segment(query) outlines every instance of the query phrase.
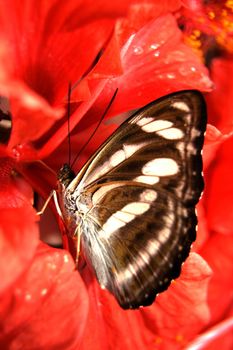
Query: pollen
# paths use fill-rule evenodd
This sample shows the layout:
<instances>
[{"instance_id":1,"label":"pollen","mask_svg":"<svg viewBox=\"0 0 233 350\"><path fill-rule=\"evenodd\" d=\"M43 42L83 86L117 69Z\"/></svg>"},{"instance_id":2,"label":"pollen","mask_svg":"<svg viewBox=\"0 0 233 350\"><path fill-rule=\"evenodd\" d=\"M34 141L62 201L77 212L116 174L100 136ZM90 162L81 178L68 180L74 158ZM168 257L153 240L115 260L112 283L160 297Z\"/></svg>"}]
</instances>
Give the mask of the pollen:
<instances>
[{"instance_id":1,"label":"pollen","mask_svg":"<svg viewBox=\"0 0 233 350\"><path fill-rule=\"evenodd\" d=\"M192 48L199 57L203 60L202 43L200 37L201 39L201 31L197 29L193 29L191 34L185 36L185 43Z\"/></svg>"},{"instance_id":2,"label":"pollen","mask_svg":"<svg viewBox=\"0 0 233 350\"><path fill-rule=\"evenodd\" d=\"M216 3L215 5L209 6L207 12L206 12L208 17L211 21L211 29L215 35L216 40L218 44L222 46L225 50L231 53L233 52L233 0L226 0L228 1Z\"/></svg>"},{"instance_id":3,"label":"pollen","mask_svg":"<svg viewBox=\"0 0 233 350\"><path fill-rule=\"evenodd\" d=\"M227 2L226 0L225 7L231 9L233 12L233 0L228 0Z\"/></svg>"},{"instance_id":4,"label":"pollen","mask_svg":"<svg viewBox=\"0 0 233 350\"><path fill-rule=\"evenodd\" d=\"M216 15L213 11L209 11L208 14L209 19L211 20L215 19Z\"/></svg>"}]
</instances>

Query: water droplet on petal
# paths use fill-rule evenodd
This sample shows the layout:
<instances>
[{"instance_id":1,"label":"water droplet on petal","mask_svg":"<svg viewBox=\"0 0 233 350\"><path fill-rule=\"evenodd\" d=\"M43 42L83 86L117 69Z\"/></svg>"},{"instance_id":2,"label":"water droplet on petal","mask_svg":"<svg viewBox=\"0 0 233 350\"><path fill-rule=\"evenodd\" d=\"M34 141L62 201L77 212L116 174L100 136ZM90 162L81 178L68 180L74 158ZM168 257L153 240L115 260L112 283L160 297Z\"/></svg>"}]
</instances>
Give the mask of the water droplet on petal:
<instances>
[{"instance_id":1,"label":"water droplet on petal","mask_svg":"<svg viewBox=\"0 0 233 350\"><path fill-rule=\"evenodd\" d=\"M133 52L137 55L138 55L142 54L144 50L143 49L141 46L136 46L138 47L134 47Z\"/></svg>"},{"instance_id":2,"label":"water droplet on petal","mask_svg":"<svg viewBox=\"0 0 233 350\"><path fill-rule=\"evenodd\" d=\"M167 73L167 78L170 79L174 79L176 77L174 73Z\"/></svg>"},{"instance_id":3,"label":"water droplet on petal","mask_svg":"<svg viewBox=\"0 0 233 350\"><path fill-rule=\"evenodd\" d=\"M56 268L56 264L49 262L48 264L47 262L47 267L52 270L55 270Z\"/></svg>"},{"instance_id":4,"label":"water droplet on petal","mask_svg":"<svg viewBox=\"0 0 233 350\"><path fill-rule=\"evenodd\" d=\"M32 295L31 294L27 292L26 294L25 292L25 299L26 301L30 301L32 299Z\"/></svg>"},{"instance_id":5,"label":"water droplet on petal","mask_svg":"<svg viewBox=\"0 0 233 350\"><path fill-rule=\"evenodd\" d=\"M69 257L66 253L66 255L64 255L64 262L67 263L69 262Z\"/></svg>"},{"instance_id":6,"label":"water droplet on petal","mask_svg":"<svg viewBox=\"0 0 233 350\"><path fill-rule=\"evenodd\" d=\"M154 52L154 56L157 57L161 56L160 55L160 53L161 52L158 51Z\"/></svg>"},{"instance_id":7,"label":"water droplet on petal","mask_svg":"<svg viewBox=\"0 0 233 350\"><path fill-rule=\"evenodd\" d=\"M190 70L186 67L181 66L179 69L180 74L183 76L187 76L189 74Z\"/></svg>"},{"instance_id":8,"label":"water droplet on petal","mask_svg":"<svg viewBox=\"0 0 233 350\"><path fill-rule=\"evenodd\" d=\"M155 50L159 48L160 46L160 44L156 43L154 43L150 45L150 49Z\"/></svg>"},{"instance_id":9,"label":"water droplet on petal","mask_svg":"<svg viewBox=\"0 0 233 350\"><path fill-rule=\"evenodd\" d=\"M41 295L43 296L47 294L48 291L47 288L43 288L41 291Z\"/></svg>"}]
</instances>

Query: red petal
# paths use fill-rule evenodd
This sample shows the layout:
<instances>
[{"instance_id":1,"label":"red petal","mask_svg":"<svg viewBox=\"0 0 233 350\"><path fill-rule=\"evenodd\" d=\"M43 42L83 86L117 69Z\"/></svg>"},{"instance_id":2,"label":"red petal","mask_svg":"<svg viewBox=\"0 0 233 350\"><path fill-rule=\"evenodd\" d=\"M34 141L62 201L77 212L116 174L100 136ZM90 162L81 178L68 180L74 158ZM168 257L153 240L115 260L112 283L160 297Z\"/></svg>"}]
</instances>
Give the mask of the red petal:
<instances>
[{"instance_id":1,"label":"red petal","mask_svg":"<svg viewBox=\"0 0 233 350\"><path fill-rule=\"evenodd\" d=\"M209 90L212 85L208 77L208 73L205 67L198 60L195 54L186 46L182 42L182 35L177 26L175 18L171 15L160 17L146 25L128 42L122 50L123 67L125 71L124 75L117 79L117 84L119 88L119 94L117 98L119 106L125 106L127 100L127 108L131 109L147 103L154 99L173 91L191 88L195 88L201 90ZM122 112L118 108L116 112Z\"/></svg>"},{"instance_id":2,"label":"red petal","mask_svg":"<svg viewBox=\"0 0 233 350\"><path fill-rule=\"evenodd\" d=\"M27 206L31 207L33 200L33 191L30 185L23 179L16 174L15 174L13 170L16 164L9 158L0 158L0 170L1 168L0 177L0 208L14 208Z\"/></svg>"},{"instance_id":3,"label":"red petal","mask_svg":"<svg viewBox=\"0 0 233 350\"><path fill-rule=\"evenodd\" d=\"M193 251L197 251L198 252L204 244L205 244L209 237L208 224L206 216L206 212L205 210L204 203L203 199L201 199L196 207L198 220L197 234L197 238L195 242L193 243L192 248Z\"/></svg>"},{"instance_id":4,"label":"red petal","mask_svg":"<svg viewBox=\"0 0 233 350\"><path fill-rule=\"evenodd\" d=\"M107 78L110 76L115 76L119 75L123 73L121 61L120 56L120 50L119 45L117 39L115 35L113 35L110 42L107 47L103 54L91 73L88 77L88 79L94 78L95 79L103 78Z\"/></svg>"},{"instance_id":5,"label":"red petal","mask_svg":"<svg viewBox=\"0 0 233 350\"><path fill-rule=\"evenodd\" d=\"M191 253L189 257L183 265L181 276L176 280L172 284L167 291L158 296L154 305L150 308L144 308L142 311L151 331L157 332L157 338L155 337L154 341L159 349L173 350L182 348L186 344L189 339L191 339L208 323L210 316L207 300L207 290L211 273L210 269L206 262L197 254Z\"/></svg>"},{"instance_id":6,"label":"red petal","mask_svg":"<svg viewBox=\"0 0 233 350\"><path fill-rule=\"evenodd\" d=\"M29 91L25 91L20 84L16 88L19 96L10 99L11 105L11 110L13 121L12 131L10 141L8 146L10 150L11 149L19 144L30 142L35 140L42 136L55 122L63 116L64 110L60 108L54 108L50 107L48 103L43 99ZM14 90L10 93L14 94ZM27 101L23 101L24 97ZM8 81L6 84L10 83Z\"/></svg>"},{"instance_id":7,"label":"red petal","mask_svg":"<svg viewBox=\"0 0 233 350\"><path fill-rule=\"evenodd\" d=\"M1 3L1 13L5 13L1 20L2 34L1 41L2 45L1 58L2 71L0 75L0 87L1 93L9 96L11 104L11 110L13 118L13 127L9 147L12 148L17 145L37 140L59 119L63 116L64 111L61 107L68 90L68 81L77 82L86 72L90 67L96 56L106 42L110 35L114 22L110 20L100 19L107 17L114 18L125 13L130 3L121 2L114 4L104 1L100 1L96 5L85 3L78 3L74 1L52 1L48 4L44 2L40 4L24 0L20 3L16 0L10 0L6 5ZM151 5L154 13L156 8L157 15L170 10L176 10L180 5L172 1L155 5ZM119 70L119 62L111 60L106 61L109 54L105 56L105 65L99 66L100 71L104 71L108 75ZM77 94L85 99L84 91L89 95L89 90L83 90ZM88 20L92 21L87 25L76 28ZM113 70L113 62L117 62ZM11 21L4 20L11 17Z\"/></svg>"},{"instance_id":8,"label":"red petal","mask_svg":"<svg viewBox=\"0 0 233 350\"><path fill-rule=\"evenodd\" d=\"M93 22L87 26L74 30L67 30L65 24L71 16L75 16L78 22L80 13L76 11L78 4L74 1L61 1L58 5L58 1L51 1L49 5L45 2L39 3L32 1L24 0L20 3L16 0L10 0L7 4L1 2L0 9L4 16L0 17L1 31L0 43L2 48L0 54L1 67L0 78L0 90L3 95L7 95L10 99L13 122L13 129L10 142L10 147L26 142L36 140L42 136L57 120L63 116L64 111L61 107L67 94L69 82L77 82L90 67L94 59L109 37L113 27L113 21L103 20ZM6 21L7 17L12 19ZM55 26L50 26L51 22Z\"/></svg>"},{"instance_id":9,"label":"red petal","mask_svg":"<svg viewBox=\"0 0 233 350\"><path fill-rule=\"evenodd\" d=\"M37 226L38 217L31 205L33 196L31 187L22 179L16 176L11 175L13 163L7 159L0 159L1 174L0 175L0 207L1 211L0 218L0 267L1 283L0 294L13 283L27 267L33 257L38 241L38 224Z\"/></svg>"},{"instance_id":10,"label":"red petal","mask_svg":"<svg viewBox=\"0 0 233 350\"><path fill-rule=\"evenodd\" d=\"M78 346L85 325L88 308L88 301L85 288L77 271L74 270L74 264L72 258L64 251L53 249L41 244L38 248L33 262L27 271L21 277L14 288L6 294L1 301L1 305L4 306L1 311L1 320L5 320L1 325L0 340L1 348L12 350L21 349L27 350L36 349L40 350L45 349L74 349Z\"/></svg>"},{"instance_id":11,"label":"red petal","mask_svg":"<svg viewBox=\"0 0 233 350\"><path fill-rule=\"evenodd\" d=\"M213 60L211 67L211 77L215 85L215 89L209 94L207 94L207 99L209 114L209 121L214 125L221 130L222 133L229 133L233 131L233 106L232 102L233 98L233 86L232 79L228 79L233 73L233 62L229 59L224 59L222 58Z\"/></svg>"},{"instance_id":12,"label":"red petal","mask_svg":"<svg viewBox=\"0 0 233 350\"><path fill-rule=\"evenodd\" d=\"M218 349L225 350L232 350L233 338L233 317L230 317L218 324L212 328L209 329L198 337L190 344L188 346L185 350L214 350Z\"/></svg>"},{"instance_id":13,"label":"red petal","mask_svg":"<svg viewBox=\"0 0 233 350\"><path fill-rule=\"evenodd\" d=\"M131 36L121 51L124 74L110 81L103 92L90 113L90 118L94 115L99 115L99 111L104 109L110 100L117 86L119 90L117 96L107 116L118 114L127 110L137 108L161 96L177 90L188 89L210 90L213 84L208 77L208 71L189 47L183 44L182 39L182 34L178 28L175 18L171 15L167 15L150 22ZM123 25L118 28L120 35L124 35Z\"/></svg>"},{"instance_id":14,"label":"red petal","mask_svg":"<svg viewBox=\"0 0 233 350\"><path fill-rule=\"evenodd\" d=\"M52 19L56 22L60 20L61 15L65 15L69 18L65 23L67 28L71 28L72 29L78 26L86 24L88 22L101 18L112 18L121 17L125 15L129 9L130 5L137 6L138 5L142 10L144 6L150 9L152 16L158 16L169 11L174 11L178 10L182 3L178 0L174 0L154 1L147 2L139 0L137 2L130 0L122 0L115 2L110 2L106 0L98 0L94 2L91 0L86 0L84 5L82 1L70 1L67 5L67 1L60 1L60 11L57 18L55 17ZM78 13L79 15L78 22L74 13ZM70 13L70 17L67 16L66 11ZM59 7L59 1L57 1L57 7Z\"/></svg>"},{"instance_id":15,"label":"red petal","mask_svg":"<svg viewBox=\"0 0 233 350\"><path fill-rule=\"evenodd\" d=\"M33 257L38 241L38 227L36 222L39 218L35 215L35 211L29 206L25 206L21 208L1 209L1 215L0 224L1 228L0 233L0 239L1 243L0 250L0 264L1 286L0 292L1 293L13 283L28 266L29 263Z\"/></svg>"},{"instance_id":16,"label":"red petal","mask_svg":"<svg viewBox=\"0 0 233 350\"><path fill-rule=\"evenodd\" d=\"M222 144L216 156L209 173L206 176L207 181L206 182L205 198L207 210L208 225L210 229L219 232L224 233L228 233L232 234L233 222L233 204L232 200L233 196L233 181L232 183L233 170L232 166L233 162L233 155L232 151L233 145L233 137L231 137Z\"/></svg>"},{"instance_id":17,"label":"red petal","mask_svg":"<svg viewBox=\"0 0 233 350\"><path fill-rule=\"evenodd\" d=\"M89 286L89 296L91 305L82 349L110 349L119 350L124 349L128 350L133 349L137 350L146 349L164 349L180 349L181 345L194 336L209 320L209 310L206 302L207 294L207 287L211 270L202 258L193 252L184 265L180 278L175 281L168 290L157 297L156 301L152 306L133 311L132 310L126 311L121 309L113 297L106 291L102 291L95 281L90 279L90 275L85 274L84 278ZM181 336L185 337L181 342Z\"/></svg>"},{"instance_id":18,"label":"red petal","mask_svg":"<svg viewBox=\"0 0 233 350\"><path fill-rule=\"evenodd\" d=\"M203 163L204 169L207 169L212 161L215 157L218 150L221 144L225 139L225 138L219 130L213 126L207 123L207 127L205 137L205 141L203 149Z\"/></svg>"},{"instance_id":19,"label":"red petal","mask_svg":"<svg viewBox=\"0 0 233 350\"><path fill-rule=\"evenodd\" d=\"M233 279L232 281L233 271L232 257L233 249L232 251L233 243L233 235L212 234L212 236L207 242L200 252L203 257L208 263L213 271L213 275L210 281L209 287L208 298L208 302L210 306L211 312L211 322L212 324L222 319L229 308L232 304L232 299Z\"/></svg>"},{"instance_id":20,"label":"red petal","mask_svg":"<svg viewBox=\"0 0 233 350\"><path fill-rule=\"evenodd\" d=\"M97 282L89 271L85 271L84 279L88 287L90 305L88 319L82 343L80 350L87 350L91 349L100 350L107 350L111 349L118 350L136 350L149 349L148 345L148 341L145 336L145 332L147 332L146 325L143 323L140 311L127 311L120 308L113 296L106 291L101 290Z\"/></svg>"},{"instance_id":21,"label":"red petal","mask_svg":"<svg viewBox=\"0 0 233 350\"><path fill-rule=\"evenodd\" d=\"M102 79L104 80L99 81L97 80L93 89L91 98L85 102L81 103L80 105L72 115L72 117L70 120L70 131L74 130L73 129L80 121L90 108L96 99L103 90L103 89L106 84L107 80ZM60 127L40 150L39 154L38 152L38 157L41 158L47 157L49 155L61 144L63 140L67 138L67 121L65 121L65 123Z\"/></svg>"}]
</instances>

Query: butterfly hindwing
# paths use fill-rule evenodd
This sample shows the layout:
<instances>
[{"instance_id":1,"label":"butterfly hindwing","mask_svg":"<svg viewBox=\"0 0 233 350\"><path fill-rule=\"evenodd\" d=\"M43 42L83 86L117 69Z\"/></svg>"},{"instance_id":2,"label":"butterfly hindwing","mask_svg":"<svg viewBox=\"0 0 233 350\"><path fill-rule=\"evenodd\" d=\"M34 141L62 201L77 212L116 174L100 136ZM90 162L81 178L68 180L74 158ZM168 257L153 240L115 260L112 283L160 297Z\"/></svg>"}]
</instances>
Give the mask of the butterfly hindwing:
<instances>
[{"instance_id":1,"label":"butterfly hindwing","mask_svg":"<svg viewBox=\"0 0 233 350\"><path fill-rule=\"evenodd\" d=\"M119 127L116 131L95 154L80 173L69 185L63 195L66 202L66 210L71 214L71 201L73 213L72 220L80 225L82 233L82 246L87 260L92 267L101 285L111 291L123 308L134 308L151 304L157 293L166 289L172 280L179 275L181 266L188 254L192 243L195 239L196 218L195 205L198 201L203 188L201 152L206 122L205 106L202 95L195 91L182 91L156 101L140 110Z\"/></svg>"}]
</instances>

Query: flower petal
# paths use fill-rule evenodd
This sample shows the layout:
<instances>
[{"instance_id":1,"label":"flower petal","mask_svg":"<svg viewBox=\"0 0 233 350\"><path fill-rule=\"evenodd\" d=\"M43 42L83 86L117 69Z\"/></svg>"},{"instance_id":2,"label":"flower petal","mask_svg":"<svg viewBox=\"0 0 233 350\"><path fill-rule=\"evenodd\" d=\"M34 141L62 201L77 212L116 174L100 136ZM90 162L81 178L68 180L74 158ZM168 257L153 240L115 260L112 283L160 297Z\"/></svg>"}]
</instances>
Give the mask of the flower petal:
<instances>
[{"instance_id":1,"label":"flower petal","mask_svg":"<svg viewBox=\"0 0 233 350\"><path fill-rule=\"evenodd\" d=\"M206 176L205 202L207 213L208 225L210 229L216 232L227 233L232 234L233 222L233 204L232 200L233 196L232 170L233 158L232 150L233 144L233 137L229 137L225 142L223 142L215 157L214 163L212 165L211 170Z\"/></svg>"},{"instance_id":2,"label":"flower petal","mask_svg":"<svg viewBox=\"0 0 233 350\"><path fill-rule=\"evenodd\" d=\"M211 271L206 262L198 254L192 253L183 267L181 276L171 285L167 291L158 296L154 304L150 307L141 308L140 310L132 310L126 311L121 309L113 297L106 291L102 291L95 280L92 279L90 274L86 271L84 275L84 279L89 286L89 296L91 305L89 313L88 321L81 349L92 349L93 345L97 350L104 349L125 350L136 349L134 350L148 349L164 349L168 350L180 349L182 345L194 336L209 320L209 311L207 303L207 288Z\"/></svg>"},{"instance_id":3,"label":"flower petal","mask_svg":"<svg viewBox=\"0 0 233 350\"><path fill-rule=\"evenodd\" d=\"M205 332L199 336L192 342L187 346L186 350L214 350L218 349L225 350L230 350L232 349L233 339L233 317L229 317L222 322L209 329Z\"/></svg>"},{"instance_id":4,"label":"flower petal","mask_svg":"<svg viewBox=\"0 0 233 350\"><path fill-rule=\"evenodd\" d=\"M220 129L223 134L233 132L233 106L232 102L233 98L233 85L232 80L228 78L233 75L233 64L232 60L220 58L213 60L211 67L211 77L215 85L215 89L211 93L207 94L207 99L209 114L209 121L215 126Z\"/></svg>"},{"instance_id":5,"label":"flower petal","mask_svg":"<svg viewBox=\"0 0 233 350\"><path fill-rule=\"evenodd\" d=\"M210 316L207 300L207 290L211 274L211 270L205 261L197 253L191 253L183 266L181 275L169 288L167 291L159 295L156 301L151 308L144 308L142 311L145 321L152 332L158 332L154 339L154 344L156 343L158 349L181 349L191 339L208 323Z\"/></svg>"},{"instance_id":6,"label":"flower petal","mask_svg":"<svg viewBox=\"0 0 233 350\"><path fill-rule=\"evenodd\" d=\"M208 298L208 303L210 307L211 313L211 324L217 322L222 319L231 306L233 300L232 296L233 282L232 278L233 273L232 254L233 239L233 235L225 235L217 233L212 233L211 237L201 250L200 253L203 257L208 263L213 271L213 275L210 281L209 287Z\"/></svg>"},{"instance_id":7,"label":"flower petal","mask_svg":"<svg viewBox=\"0 0 233 350\"><path fill-rule=\"evenodd\" d=\"M86 326L84 335L80 350L90 350L94 348L96 350L107 350L111 349L118 350L129 350L136 349L134 350L150 349L147 346L148 342L145 336L147 329L145 325L143 324L141 315L139 310L133 311L123 310L117 303L114 297L109 292L101 290L101 289L91 272L86 269L83 274L85 282L88 286L88 289L90 305L87 325Z\"/></svg>"},{"instance_id":8,"label":"flower petal","mask_svg":"<svg viewBox=\"0 0 233 350\"><path fill-rule=\"evenodd\" d=\"M207 70L190 48L183 44L182 39L182 33L178 28L175 18L171 15L164 15L150 22L138 31L133 33L122 49L121 51L124 74L111 80L98 100L98 108L104 109L117 86L119 90L117 96L108 115L116 115L130 109L138 108L161 96L177 90L188 89L196 89L208 91L212 89L212 83L209 78ZM120 33L123 31L123 23L118 29ZM91 113L95 115L94 105Z\"/></svg>"},{"instance_id":9,"label":"flower petal","mask_svg":"<svg viewBox=\"0 0 233 350\"><path fill-rule=\"evenodd\" d=\"M2 307L0 319L5 321L1 323L0 340L1 348L12 350L19 349L29 350L34 349L40 350L45 349L74 349L78 346L85 325L88 308L88 301L84 285L77 271L74 270L74 263L69 254L64 251L50 248L41 243L38 247L36 254L32 263L28 270L23 274L15 287L2 297L1 302Z\"/></svg>"},{"instance_id":10,"label":"flower petal","mask_svg":"<svg viewBox=\"0 0 233 350\"><path fill-rule=\"evenodd\" d=\"M103 19L93 21L87 26L71 30L65 24L71 16L76 16L77 21L81 12L76 12L78 5L75 1L53 1L49 3L24 0L20 3L16 0L9 0L8 4L0 3L0 12L5 15L0 17L1 34L0 39L1 46L0 55L1 68L0 73L0 93L8 97L10 101L13 126L9 147L13 148L16 144L37 140L58 120L64 115L64 105L67 94L69 82L76 83L90 68L99 52L110 36L114 24L114 20ZM82 98L84 91L89 98L89 90L82 90ZM6 21L7 17L12 19ZM14 8L18 9L17 14ZM49 25L54 22L54 26Z\"/></svg>"},{"instance_id":11,"label":"flower petal","mask_svg":"<svg viewBox=\"0 0 233 350\"><path fill-rule=\"evenodd\" d=\"M1 170L0 177L0 240L0 273L1 277L0 294L2 294L9 286L13 284L18 277L26 270L28 265L32 259L39 240L38 224L37 226L38 217L32 207L32 189L24 180L16 176L11 176L12 166L12 162L4 158L0 160L0 166Z\"/></svg>"},{"instance_id":12,"label":"flower petal","mask_svg":"<svg viewBox=\"0 0 233 350\"><path fill-rule=\"evenodd\" d=\"M222 143L226 138L217 128L210 124L207 124L207 127L205 137L205 141L203 149L203 164L204 170L207 170L209 166L216 156L216 153Z\"/></svg>"},{"instance_id":13,"label":"flower petal","mask_svg":"<svg viewBox=\"0 0 233 350\"><path fill-rule=\"evenodd\" d=\"M33 257L38 241L38 227L36 222L38 219L35 214L35 211L29 206L25 206L20 208L15 208L1 209L0 230L0 239L1 243L0 248L0 267L1 283L0 294L13 283L27 267Z\"/></svg>"}]
</instances>

